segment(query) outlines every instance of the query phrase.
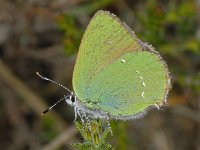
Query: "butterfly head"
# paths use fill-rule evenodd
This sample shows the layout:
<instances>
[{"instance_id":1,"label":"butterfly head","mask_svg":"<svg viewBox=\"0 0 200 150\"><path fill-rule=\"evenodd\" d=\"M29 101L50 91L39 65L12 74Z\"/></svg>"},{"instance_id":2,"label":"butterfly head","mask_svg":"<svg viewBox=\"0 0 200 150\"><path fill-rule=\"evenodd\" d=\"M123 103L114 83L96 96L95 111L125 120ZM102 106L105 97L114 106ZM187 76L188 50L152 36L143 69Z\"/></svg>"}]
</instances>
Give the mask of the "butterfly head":
<instances>
[{"instance_id":1,"label":"butterfly head","mask_svg":"<svg viewBox=\"0 0 200 150\"><path fill-rule=\"evenodd\" d=\"M65 99L66 103L70 105L71 106L75 106L77 102L77 98L74 92L71 92L71 94L65 97Z\"/></svg>"}]
</instances>

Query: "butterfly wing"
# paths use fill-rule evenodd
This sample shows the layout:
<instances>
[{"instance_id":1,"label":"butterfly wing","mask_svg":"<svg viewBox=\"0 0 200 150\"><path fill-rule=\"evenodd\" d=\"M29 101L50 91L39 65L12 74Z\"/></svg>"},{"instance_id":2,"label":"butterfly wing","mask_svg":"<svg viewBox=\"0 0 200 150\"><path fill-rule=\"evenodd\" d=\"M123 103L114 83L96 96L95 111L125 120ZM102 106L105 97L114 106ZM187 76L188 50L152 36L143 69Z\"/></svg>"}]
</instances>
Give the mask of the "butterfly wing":
<instances>
[{"instance_id":1,"label":"butterfly wing","mask_svg":"<svg viewBox=\"0 0 200 150\"><path fill-rule=\"evenodd\" d=\"M168 72L166 65L161 59L161 58L152 48L147 45L143 45L135 36L133 32L123 23L116 17L108 12L102 11L98 11L90 22L82 39L76 62L73 75L73 88L79 100L87 107L93 109L99 109L109 113L113 116L132 116L142 111L154 103L163 101L168 90L168 78L169 80Z\"/></svg>"}]
</instances>

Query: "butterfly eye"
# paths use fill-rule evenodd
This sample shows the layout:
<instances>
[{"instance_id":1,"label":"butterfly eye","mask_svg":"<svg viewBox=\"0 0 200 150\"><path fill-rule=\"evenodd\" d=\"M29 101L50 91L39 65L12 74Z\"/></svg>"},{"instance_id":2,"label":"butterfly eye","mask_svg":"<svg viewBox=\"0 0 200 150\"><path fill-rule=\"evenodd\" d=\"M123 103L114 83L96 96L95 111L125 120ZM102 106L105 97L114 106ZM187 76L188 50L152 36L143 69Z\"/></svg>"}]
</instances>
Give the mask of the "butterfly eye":
<instances>
[{"instance_id":1,"label":"butterfly eye","mask_svg":"<svg viewBox=\"0 0 200 150\"><path fill-rule=\"evenodd\" d=\"M75 96L72 96L71 99L72 103L76 102L75 101Z\"/></svg>"}]
</instances>

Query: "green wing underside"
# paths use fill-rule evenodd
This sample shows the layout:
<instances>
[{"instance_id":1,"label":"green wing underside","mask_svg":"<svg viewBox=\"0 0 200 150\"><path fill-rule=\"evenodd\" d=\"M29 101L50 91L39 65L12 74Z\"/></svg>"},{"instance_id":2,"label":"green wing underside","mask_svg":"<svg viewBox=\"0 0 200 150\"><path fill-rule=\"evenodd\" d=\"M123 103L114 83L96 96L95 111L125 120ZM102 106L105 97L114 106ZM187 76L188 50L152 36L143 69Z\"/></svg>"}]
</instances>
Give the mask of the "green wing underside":
<instances>
[{"instance_id":1,"label":"green wing underside","mask_svg":"<svg viewBox=\"0 0 200 150\"><path fill-rule=\"evenodd\" d=\"M130 52L124 55L108 66L98 74L95 77L90 83L89 88L85 92L85 100L89 100L89 102L85 102L86 106L92 108L98 107L102 110L109 113L114 116L124 116L133 115L141 112L149 106L159 102L163 101L165 94L166 77L165 72L164 66L160 63L155 55L145 51L142 52Z\"/></svg>"},{"instance_id":2,"label":"green wing underside","mask_svg":"<svg viewBox=\"0 0 200 150\"><path fill-rule=\"evenodd\" d=\"M92 19L89 24L82 39L77 58L73 74L73 87L78 97L81 101L85 96L85 89L88 88L91 81L102 69L115 60L123 54L134 49L137 50L141 50L141 47L133 39L132 35L128 33L128 32L122 25L115 17L103 11L99 11Z\"/></svg>"},{"instance_id":3,"label":"green wing underside","mask_svg":"<svg viewBox=\"0 0 200 150\"><path fill-rule=\"evenodd\" d=\"M165 94L167 75L165 67L157 55L148 51L143 51L140 45L132 32L114 16L107 12L99 11L93 18L88 26L81 42L73 75L73 88L80 102L81 102L87 107L93 109L100 109L111 114L111 115L118 116L133 115L143 110L152 104L163 101Z\"/></svg>"}]
</instances>

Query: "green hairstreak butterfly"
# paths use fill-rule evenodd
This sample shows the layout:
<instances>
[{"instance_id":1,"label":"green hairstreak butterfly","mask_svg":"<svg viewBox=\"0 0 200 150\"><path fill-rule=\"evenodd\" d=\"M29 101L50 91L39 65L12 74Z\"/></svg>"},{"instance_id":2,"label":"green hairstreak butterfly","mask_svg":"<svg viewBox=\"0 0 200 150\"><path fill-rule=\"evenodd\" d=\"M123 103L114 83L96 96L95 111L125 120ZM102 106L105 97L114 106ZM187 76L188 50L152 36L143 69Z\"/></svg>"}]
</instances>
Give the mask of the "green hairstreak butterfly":
<instances>
[{"instance_id":1,"label":"green hairstreak butterfly","mask_svg":"<svg viewBox=\"0 0 200 150\"><path fill-rule=\"evenodd\" d=\"M119 20L116 16L106 11L98 11L91 20L85 32L80 45L73 73L73 86L75 94L74 106L78 112L85 112L92 116L99 118L104 117L106 113L112 118L125 120L137 118L142 116L151 108L157 106L166 102L166 98L170 87L170 81L169 72L166 64L157 51L155 51L153 47L146 43L141 42L135 35L133 31L124 23Z\"/></svg>"},{"instance_id":2,"label":"green hairstreak butterfly","mask_svg":"<svg viewBox=\"0 0 200 150\"><path fill-rule=\"evenodd\" d=\"M65 97L66 102L74 107L76 118L77 114L80 116L87 115L96 118L104 118L108 116L111 118L125 120L137 118L144 116L149 109L157 107L167 102L167 95L170 88L170 75L166 64L158 52L149 44L141 42L127 25L119 20L116 16L106 11L98 11L91 20L85 32L80 45L73 73L73 86L74 92L69 96Z\"/></svg>"}]
</instances>

